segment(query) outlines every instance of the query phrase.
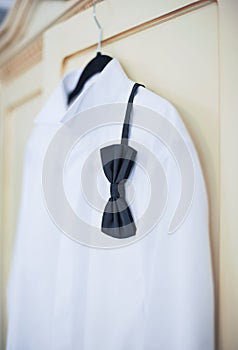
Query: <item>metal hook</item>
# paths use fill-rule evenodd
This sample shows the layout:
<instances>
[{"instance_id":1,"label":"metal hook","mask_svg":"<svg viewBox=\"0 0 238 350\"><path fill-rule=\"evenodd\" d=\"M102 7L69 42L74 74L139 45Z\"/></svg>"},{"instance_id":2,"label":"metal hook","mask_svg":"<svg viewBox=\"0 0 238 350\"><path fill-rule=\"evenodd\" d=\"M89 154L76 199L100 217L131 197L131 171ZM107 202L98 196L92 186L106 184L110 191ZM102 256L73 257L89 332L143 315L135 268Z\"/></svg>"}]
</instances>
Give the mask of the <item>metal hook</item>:
<instances>
[{"instance_id":1,"label":"metal hook","mask_svg":"<svg viewBox=\"0 0 238 350\"><path fill-rule=\"evenodd\" d=\"M96 12L95 7L96 9L96 4L95 0L93 0L93 16L97 26L99 30L99 39L98 43L97 52L99 52L100 54L101 50L102 34L102 28L96 16Z\"/></svg>"}]
</instances>

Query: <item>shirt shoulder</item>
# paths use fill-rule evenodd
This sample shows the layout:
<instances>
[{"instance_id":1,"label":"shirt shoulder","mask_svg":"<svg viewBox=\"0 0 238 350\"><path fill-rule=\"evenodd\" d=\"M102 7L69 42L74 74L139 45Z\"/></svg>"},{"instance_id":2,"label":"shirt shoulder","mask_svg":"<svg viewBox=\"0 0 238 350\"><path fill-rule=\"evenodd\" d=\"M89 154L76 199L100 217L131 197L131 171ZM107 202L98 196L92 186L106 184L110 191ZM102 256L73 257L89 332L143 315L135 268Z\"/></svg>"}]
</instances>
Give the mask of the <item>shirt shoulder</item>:
<instances>
[{"instance_id":1,"label":"shirt shoulder","mask_svg":"<svg viewBox=\"0 0 238 350\"><path fill-rule=\"evenodd\" d=\"M165 98L161 96L146 88L140 87L138 93L135 98L135 103L151 110L157 113L168 121L172 126L176 128L186 142L190 143L194 147L189 131L183 119L183 118L178 109L174 104Z\"/></svg>"}]
</instances>

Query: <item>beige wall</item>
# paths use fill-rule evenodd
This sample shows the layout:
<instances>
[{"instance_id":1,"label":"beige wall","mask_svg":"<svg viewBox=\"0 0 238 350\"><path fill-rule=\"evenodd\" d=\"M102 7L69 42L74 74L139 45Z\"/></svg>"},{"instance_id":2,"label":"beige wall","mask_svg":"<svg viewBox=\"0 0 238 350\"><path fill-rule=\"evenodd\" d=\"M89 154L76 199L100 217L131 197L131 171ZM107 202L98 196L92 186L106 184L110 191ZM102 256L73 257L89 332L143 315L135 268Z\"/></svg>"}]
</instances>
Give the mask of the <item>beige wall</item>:
<instances>
[{"instance_id":1,"label":"beige wall","mask_svg":"<svg viewBox=\"0 0 238 350\"><path fill-rule=\"evenodd\" d=\"M238 139L237 135L238 125L238 71L237 67L238 57L238 2L235 0L230 1L221 1L219 14L220 28L220 130L220 184L221 200L220 223L221 227L220 232L220 269L219 274L220 278L219 282L220 286L220 345L221 349L229 349L233 350L238 349L238 335L237 333L238 323L238 230L237 212L238 210L237 200L238 196L238 187L237 183L238 175Z\"/></svg>"},{"instance_id":2,"label":"beige wall","mask_svg":"<svg viewBox=\"0 0 238 350\"><path fill-rule=\"evenodd\" d=\"M118 58L130 78L142 82L150 89L171 101L178 109L191 134L199 154L206 180L210 204L210 232L216 294L216 324L217 350L238 350L238 337L235 326L238 322L238 273L237 243L236 202L238 166L236 152L238 139L236 134L238 80L236 64L238 57L237 35L238 29L236 14L238 9L236 0L206 1L172 0L168 1L156 0L138 0L126 1L106 0L97 5L97 12L104 29L103 51ZM7 283L19 203L22 165L24 146L32 126L32 121L47 97L65 72L86 64L89 59L94 56L98 33L92 17L92 8L88 8L90 1L47 1L31 6L31 2L27 0L28 12L32 15L17 19L26 23L25 30L20 37L5 34L0 31L1 122L3 156L0 160L2 177L1 204L4 209L1 224L1 280L3 295L3 310L5 306L4 289ZM13 12L9 19L10 27L4 32L9 33L11 28L15 29L17 20ZM3 311L3 332L6 333L6 319ZM42 15L47 7L47 19ZM18 13L24 13L20 6Z\"/></svg>"},{"instance_id":3,"label":"beige wall","mask_svg":"<svg viewBox=\"0 0 238 350\"><path fill-rule=\"evenodd\" d=\"M2 278L3 266L3 247L2 240L3 232L2 228L3 220L3 201L1 196L0 201L0 276L1 280L0 289L0 316L1 314L0 321L0 349L3 342L3 333L2 335L3 325L2 319L3 311L3 287L4 289L2 282L3 282ZM0 141L1 139L0 146L0 189L1 195L2 197L3 181L2 173L3 167L3 141L2 143L3 137L3 130L2 119L3 119L1 116L0 121ZM3 116L2 105L2 84L0 84L0 115Z\"/></svg>"}]
</instances>

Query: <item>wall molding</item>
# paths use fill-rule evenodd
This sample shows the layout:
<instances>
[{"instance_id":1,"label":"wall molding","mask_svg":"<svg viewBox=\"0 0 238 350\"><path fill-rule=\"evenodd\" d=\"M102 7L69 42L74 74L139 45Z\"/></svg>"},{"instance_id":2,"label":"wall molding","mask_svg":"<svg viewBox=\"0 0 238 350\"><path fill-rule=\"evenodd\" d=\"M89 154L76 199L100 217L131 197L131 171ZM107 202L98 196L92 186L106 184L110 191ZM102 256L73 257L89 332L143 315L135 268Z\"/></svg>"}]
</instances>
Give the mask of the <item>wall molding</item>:
<instances>
[{"instance_id":1,"label":"wall molding","mask_svg":"<svg viewBox=\"0 0 238 350\"><path fill-rule=\"evenodd\" d=\"M50 23L41 27L39 31L32 37L28 41L24 40L26 31L30 31L30 21L39 4L39 2L35 0L16 0L0 29L0 79L4 81L10 80L21 74L42 60L43 52L43 36L45 31L55 25L70 18L76 14L83 11L92 6L93 0L78 0L72 1L72 6L67 7L61 14L54 17ZM47 2L46 6L51 6L50 2Z\"/></svg>"},{"instance_id":2,"label":"wall molding","mask_svg":"<svg viewBox=\"0 0 238 350\"><path fill-rule=\"evenodd\" d=\"M42 60L43 50L43 38L44 37L40 36L34 40L34 41L24 48L15 56L3 65L0 69L0 79L3 81L7 81L15 78L31 68Z\"/></svg>"},{"instance_id":3,"label":"wall molding","mask_svg":"<svg viewBox=\"0 0 238 350\"><path fill-rule=\"evenodd\" d=\"M14 4L6 18L0 30L0 53L2 54L12 42L15 42L16 40L22 33L29 20L29 16L32 11L36 5L36 0L31 1L29 0L17 0Z\"/></svg>"}]
</instances>

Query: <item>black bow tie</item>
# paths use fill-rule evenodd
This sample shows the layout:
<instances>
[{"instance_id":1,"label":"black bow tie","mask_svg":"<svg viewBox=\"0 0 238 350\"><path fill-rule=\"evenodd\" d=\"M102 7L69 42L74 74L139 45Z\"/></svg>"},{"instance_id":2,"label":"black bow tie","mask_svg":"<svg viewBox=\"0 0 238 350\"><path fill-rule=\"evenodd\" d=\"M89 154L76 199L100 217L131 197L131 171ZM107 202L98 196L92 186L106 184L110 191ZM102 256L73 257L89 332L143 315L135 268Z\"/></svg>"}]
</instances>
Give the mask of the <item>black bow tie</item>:
<instances>
[{"instance_id":1,"label":"black bow tie","mask_svg":"<svg viewBox=\"0 0 238 350\"><path fill-rule=\"evenodd\" d=\"M136 83L133 87L129 98L122 133L121 144L115 144L105 147L100 150L104 173L110 183L110 191L111 195L105 207L102 219L101 230L106 234L116 238L127 238L136 234L136 228L131 211L126 202L124 185L129 176L134 165L134 161L137 153L137 151L128 145L129 131L130 124L129 123L134 96L138 88L141 84Z\"/></svg>"},{"instance_id":2,"label":"black bow tie","mask_svg":"<svg viewBox=\"0 0 238 350\"><path fill-rule=\"evenodd\" d=\"M100 150L103 168L105 174L110 183L110 189L111 195L105 207L103 215L101 228L104 233L116 238L126 238L136 234L136 227L130 209L125 200L125 191L124 187L126 180L127 180L134 165L134 161L137 152L131 146L120 144L115 144L106 147Z\"/></svg>"}]
</instances>

